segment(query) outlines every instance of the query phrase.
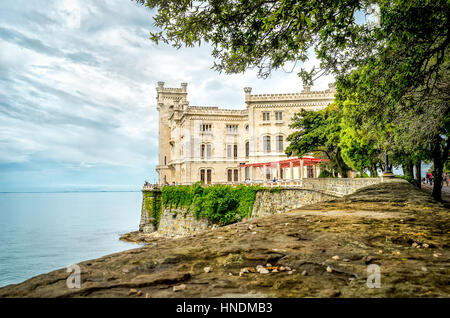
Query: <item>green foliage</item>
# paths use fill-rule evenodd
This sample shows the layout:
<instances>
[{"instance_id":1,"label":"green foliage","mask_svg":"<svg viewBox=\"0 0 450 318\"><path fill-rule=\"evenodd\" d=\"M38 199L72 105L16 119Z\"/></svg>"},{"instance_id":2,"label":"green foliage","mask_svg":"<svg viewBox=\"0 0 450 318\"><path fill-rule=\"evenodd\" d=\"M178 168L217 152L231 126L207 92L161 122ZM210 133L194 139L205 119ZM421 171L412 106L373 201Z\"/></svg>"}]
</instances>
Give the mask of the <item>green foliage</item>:
<instances>
[{"instance_id":1,"label":"green foliage","mask_svg":"<svg viewBox=\"0 0 450 318\"><path fill-rule=\"evenodd\" d=\"M239 185L235 187L224 185L218 185L203 187L199 182L191 186L167 186L162 188L162 202L164 206L175 207L185 207L187 212L192 212L197 219L202 218L206 218L222 226L239 221L246 217L251 216L251 214L257 191L264 189L258 186L249 186Z\"/></svg>"},{"instance_id":2,"label":"green foliage","mask_svg":"<svg viewBox=\"0 0 450 318\"><path fill-rule=\"evenodd\" d=\"M149 214L153 219L152 223L157 227L159 224L160 219L161 215L161 202L160 198L150 191L144 191L143 194L143 198L144 202L143 207Z\"/></svg>"},{"instance_id":3,"label":"green foliage","mask_svg":"<svg viewBox=\"0 0 450 318\"><path fill-rule=\"evenodd\" d=\"M324 109L317 111L311 111L303 110L294 116L290 128L296 131L286 138L290 143L286 150L286 154L289 156L293 155L300 156L313 152L321 154L330 160L329 168L338 171L341 175L345 177L349 168L344 161L341 154L341 149L339 145L340 137L340 130L341 112L333 104Z\"/></svg>"},{"instance_id":4,"label":"green foliage","mask_svg":"<svg viewBox=\"0 0 450 318\"><path fill-rule=\"evenodd\" d=\"M331 173L327 170L322 170L319 175L319 178L329 178L333 177Z\"/></svg>"},{"instance_id":5,"label":"green foliage","mask_svg":"<svg viewBox=\"0 0 450 318\"><path fill-rule=\"evenodd\" d=\"M333 170L337 170L344 176L350 167L357 171L368 169L374 176L383 163L385 154L392 158L394 165L410 165L405 159L411 160L416 164L422 160L433 160L436 178L432 196L441 200L441 178L450 150L450 81L449 22L450 2L446 0L344 0L334 1L312 0L256 0L250 1L236 0L135 0L151 9L155 9L155 26L163 30L151 33L152 41L171 44L175 47L193 46L205 41L213 48L214 68L220 72L239 73L257 67L259 77L268 77L272 71L286 65L308 61L308 51L313 47L321 68L309 70L302 68L297 74L310 86L315 78L332 73L337 79L336 111L313 114L303 113L307 119L296 118L293 128L299 130L291 136L292 147L287 152L299 155L304 153L319 151L330 159ZM366 21L356 20L357 15L364 16Z\"/></svg>"}]
</instances>

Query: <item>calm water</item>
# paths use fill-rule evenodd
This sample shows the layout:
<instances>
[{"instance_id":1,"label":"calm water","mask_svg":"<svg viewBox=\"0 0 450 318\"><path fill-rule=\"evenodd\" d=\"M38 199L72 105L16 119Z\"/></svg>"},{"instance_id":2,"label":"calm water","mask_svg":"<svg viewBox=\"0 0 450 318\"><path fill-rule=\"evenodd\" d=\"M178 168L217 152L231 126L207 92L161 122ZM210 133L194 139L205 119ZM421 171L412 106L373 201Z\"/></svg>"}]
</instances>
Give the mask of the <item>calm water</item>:
<instances>
[{"instance_id":1,"label":"calm water","mask_svg":"<svg viewBox=\"0 0 450 318\"><path fill-rule=\"evenodd\" d=\"M108 254L138 247L134 244L119 241L119 236L124 233L137 230L140 216L141 192L89 192L87 193L0 193L0 286L21 282L33 276L71 265L82 261L100 257Z\"/></svg>"}]
</instances>

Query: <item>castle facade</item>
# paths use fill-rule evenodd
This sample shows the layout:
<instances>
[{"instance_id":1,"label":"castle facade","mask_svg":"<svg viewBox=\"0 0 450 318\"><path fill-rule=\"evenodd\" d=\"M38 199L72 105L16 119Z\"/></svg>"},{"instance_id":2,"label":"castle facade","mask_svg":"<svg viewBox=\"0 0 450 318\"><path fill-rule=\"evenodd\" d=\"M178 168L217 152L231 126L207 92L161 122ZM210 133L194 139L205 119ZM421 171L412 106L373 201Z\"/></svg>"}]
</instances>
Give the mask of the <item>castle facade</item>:
<instances>
[{"instance_id":1,"label":"castle facade","mask_svg":"<svg viewBox=\"0 0 450 318\"><path fill-rule=\"evenodd\" d=\"M309 86L299 93L285 94L253 94L250 87L244 88L246 108L241 110L223 109L216 107L194 106L189 105L187 89L187 83L182 83L180 88L169 88L164 86L164 82L158 82L157 91L157 107L159 114L159 163L156 168L159 176L159 184L190 184L200 181L206 184L229 183L256 183L274 179L281 180L293 180L318 176L319 170L313 158L309 157L295 159L288 158L284 152L288 144L286 138L293 132L289 127L292 117L302 109L311 110L321 110L334 101L335 88L331 83L328 90L313 92Z\"/></svg>"}]
</instances>

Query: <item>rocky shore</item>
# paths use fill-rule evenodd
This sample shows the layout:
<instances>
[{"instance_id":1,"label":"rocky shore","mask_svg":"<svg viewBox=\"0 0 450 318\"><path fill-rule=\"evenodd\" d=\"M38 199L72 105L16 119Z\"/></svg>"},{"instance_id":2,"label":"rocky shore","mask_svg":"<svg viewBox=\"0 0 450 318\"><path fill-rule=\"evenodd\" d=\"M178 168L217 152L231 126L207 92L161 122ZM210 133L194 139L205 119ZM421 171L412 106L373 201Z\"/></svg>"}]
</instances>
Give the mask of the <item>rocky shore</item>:
<instances>
[{"instance_id":1,"label":"rocky shore","mask_svg":"<svg viewBox=\"0 0 450 318\"><path fill-rule=\"evenodd\" d=\"M70 289L65 285L68 274L65 268L31 278L23 283L0 288L0 297L361 297L450 297L450 269L449 265L450 217L448 207L435 201L427 194L404 182L379 184L361 189L353 194L332 201L319 203L287 213L258 218L189 236L171 239L149 234L132 233L124 236L123 240L143 242L146 246L80 263L81 273L81 289ZM380 270L380 288L368 288L368 265L377 264Z\"/></svg>"}]
</instances>

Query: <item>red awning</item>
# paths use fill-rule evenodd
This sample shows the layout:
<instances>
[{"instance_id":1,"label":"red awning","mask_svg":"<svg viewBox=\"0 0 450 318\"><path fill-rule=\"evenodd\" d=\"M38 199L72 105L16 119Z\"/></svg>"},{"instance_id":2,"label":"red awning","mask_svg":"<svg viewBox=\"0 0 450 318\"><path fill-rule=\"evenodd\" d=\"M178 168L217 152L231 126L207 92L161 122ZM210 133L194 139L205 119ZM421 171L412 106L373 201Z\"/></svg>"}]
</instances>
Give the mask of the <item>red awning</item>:
<instances>
[{"instance_id":1,"label":"red awning","mask_svg":"<svg viewBox=\"0 0 450 318\"><path fill-rule=\"evenodd\" d=\"M241 163L240 167L264 167L262 166L277 167L279 163L281 168L285 168L290 167L291 162L294 168L300 166L300 162L303 161L303 166L308 166L315 165L321 162L326 162L330 160L326 159L312 158L307 157L304 157L300 158L295 158L278 161L260 163L242 164Z\"/></svg>"}]
</instances>

